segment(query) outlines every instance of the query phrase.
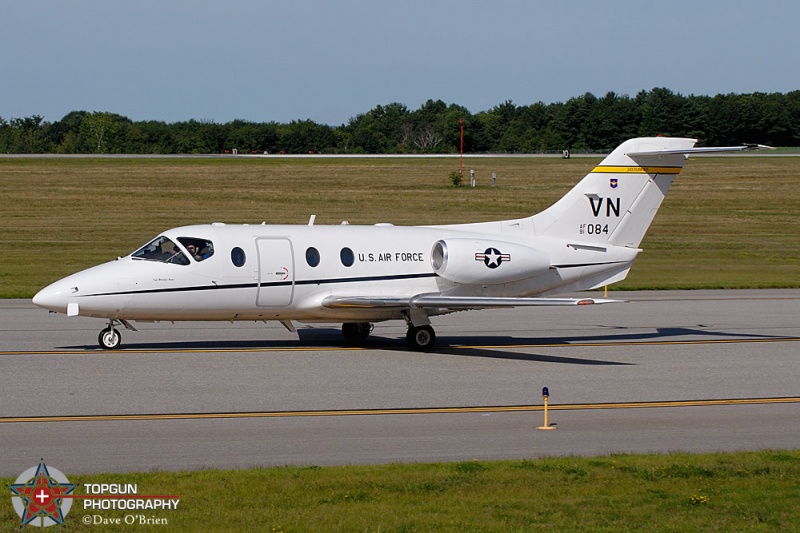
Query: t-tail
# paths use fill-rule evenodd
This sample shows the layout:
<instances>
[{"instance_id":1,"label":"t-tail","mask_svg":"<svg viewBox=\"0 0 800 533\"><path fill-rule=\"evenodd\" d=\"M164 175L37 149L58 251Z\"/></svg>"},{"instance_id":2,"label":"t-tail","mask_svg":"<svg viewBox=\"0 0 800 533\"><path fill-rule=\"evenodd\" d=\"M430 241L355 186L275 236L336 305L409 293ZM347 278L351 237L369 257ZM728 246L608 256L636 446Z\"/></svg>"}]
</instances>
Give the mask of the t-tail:
<instances>
[{"instance_id":1,"label":"t-tail","mask_svg":"<svg viewBox=\"0 0 800 533\"><path fill-rule=\"evenodd\" d=\"M683 138L652 137L630 139L619 146L562 198L546 210L533 217L535 235L565 239L574 242L600 246L611 245L633 248L638 248L670 186L683 167L689 154L741 151L758 148L770 148L762 145L710 148L694 148L695 139Z\"/></svg>"}]
</instances>

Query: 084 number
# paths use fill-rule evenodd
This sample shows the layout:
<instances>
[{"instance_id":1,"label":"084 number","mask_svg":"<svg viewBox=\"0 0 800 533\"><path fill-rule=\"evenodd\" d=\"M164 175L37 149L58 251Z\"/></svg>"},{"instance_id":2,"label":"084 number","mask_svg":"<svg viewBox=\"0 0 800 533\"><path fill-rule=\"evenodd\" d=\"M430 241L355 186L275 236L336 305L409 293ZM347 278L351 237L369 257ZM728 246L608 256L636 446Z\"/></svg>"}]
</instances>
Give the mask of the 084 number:
<instances>
[{"instance_id":1,"label":"084 number","mask_svg":"<svg viewBox=\"0 0 800 533\"><path fill-rule=\"evenodd\" d=\"M608 225L596 224L582 224L580 230L581 234L597 235L604 234L608 234L609 230Z\"/></svg>"}]
</instances>

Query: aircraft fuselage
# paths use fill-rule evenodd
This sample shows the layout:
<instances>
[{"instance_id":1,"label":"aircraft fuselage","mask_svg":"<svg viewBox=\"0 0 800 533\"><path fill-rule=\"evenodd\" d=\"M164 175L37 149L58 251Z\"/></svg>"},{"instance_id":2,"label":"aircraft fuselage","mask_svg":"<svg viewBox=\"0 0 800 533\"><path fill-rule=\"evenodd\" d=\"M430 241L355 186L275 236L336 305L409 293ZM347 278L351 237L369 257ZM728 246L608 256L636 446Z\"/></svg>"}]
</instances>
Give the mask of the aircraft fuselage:
<instances>
[{"instance_id":1,"label":"aircraft fuselage","mask_svg":"<svg viewBox=\"0 0 800 533\"><path fill-rule=\"evenodd\" d=\"M53 284L36 297L36 304L58 312L101 318L148 321L171 320L296 320L304 322L353 321L377 321L403 318L399 309L326 308L321 303L329 296L390 297L405 298L428 293L456 296L539 296L570 285L569 291L590 288L575 283L612 270L626 270L638 251L624 248L613 250L580 249L563 246L544 252L553 244L543 237L542 251L532 247L530 237L509 222L507 232L501 235L460 230L453 227L414 227L337 225L333 226L208 225L178 227L162 234L188 258L181 241L189 239L206 241L213 245L213 255L202 260L189 259L186 264L160 259L137 258L131 255L77 273ZM471 262L475 271L493 272L485 257L478 257L490 247L501 252L495 262L522 263L525 257L509 252L509 248L540 253L549 262L529 272L521 265L520 279L499 283L453 283L435 272L430 258L435 243L456 240L473 244L460 260Z\"/></svg>"}]
</instances>

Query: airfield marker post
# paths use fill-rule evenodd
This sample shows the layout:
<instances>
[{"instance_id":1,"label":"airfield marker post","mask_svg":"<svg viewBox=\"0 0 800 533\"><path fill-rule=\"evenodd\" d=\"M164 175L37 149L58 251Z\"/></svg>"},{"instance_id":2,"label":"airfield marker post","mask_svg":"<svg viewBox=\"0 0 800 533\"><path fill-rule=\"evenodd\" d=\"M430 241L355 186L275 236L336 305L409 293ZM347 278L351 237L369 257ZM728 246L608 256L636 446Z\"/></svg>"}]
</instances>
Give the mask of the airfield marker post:
<instances>
[{"instance_id":1,"label":"airfield marker post","mask_svg":"<svg viewBox=\"0 0 800 533\"><path fill-rule=\"evenodd\" d=\"M459 175L463 177L463 158L464 136L464 119L460 119L460 147L459 170Z\"/></svg>"},{"instance_id":2,"label":"airfield marker post","mask_svg":"<svg viewBox=\"0 0 800 533\"><path fill-rule=\"evenodd\" d=\"M544 404L544 422L543 426L539 426L535 429L544 430L553 430L557 429L556 424L549 424L548 419L548 405L549 391L547 387L542 388L542 393Z\"/></svg>"}]
</instances>

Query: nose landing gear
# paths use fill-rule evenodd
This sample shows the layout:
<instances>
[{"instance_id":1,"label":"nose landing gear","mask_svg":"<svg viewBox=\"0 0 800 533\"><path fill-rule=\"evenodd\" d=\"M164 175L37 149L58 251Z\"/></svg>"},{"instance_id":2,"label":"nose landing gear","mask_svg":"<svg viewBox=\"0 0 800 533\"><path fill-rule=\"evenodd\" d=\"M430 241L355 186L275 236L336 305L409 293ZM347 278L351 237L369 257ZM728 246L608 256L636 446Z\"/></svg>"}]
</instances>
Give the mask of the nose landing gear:
<instances>
[{"instance_id":1,"label":"nose landing gear","mask_svg":"<svg viewBox=\"0 0 800 533\"><path fill-rule=\"evenodd\" d=\"M101 348L108 350L111 350L119 348L121 341L121 336L118 330L116 329L115 324L119 324L132 331L137 331L137 329L124 319L110 319L108 325L108 326L101 331L98 337L98 342Z\"/></svg>"},{"instance_id":2,"label":"nose landing gear","mask_svg":"<svg viewBox=\"0 0 800 533\"><path fill-rule=\"evenodd\" d=\"M118 330L114 326L113 321L110 321L109 325L101 331L98 337L98 341L101 348L109 350L116 349L121 345L121 336Z\"/></svg>"}]
</instances>

